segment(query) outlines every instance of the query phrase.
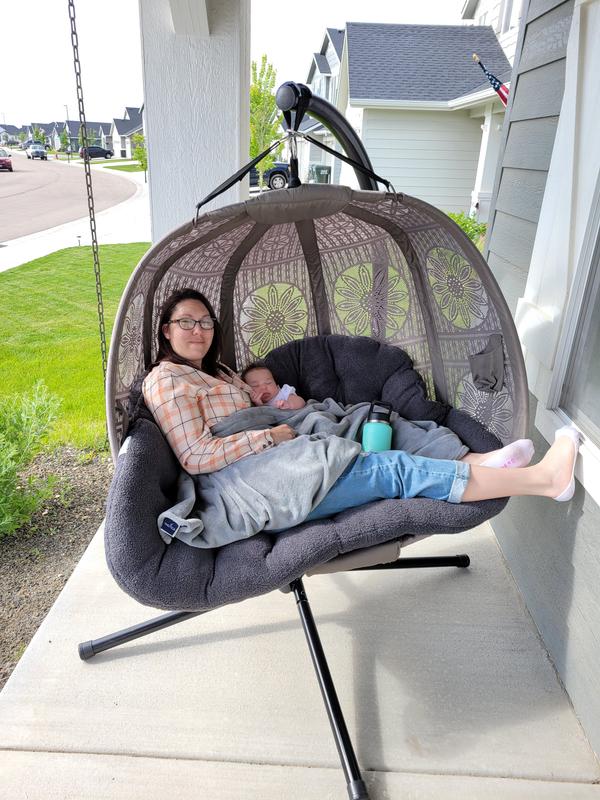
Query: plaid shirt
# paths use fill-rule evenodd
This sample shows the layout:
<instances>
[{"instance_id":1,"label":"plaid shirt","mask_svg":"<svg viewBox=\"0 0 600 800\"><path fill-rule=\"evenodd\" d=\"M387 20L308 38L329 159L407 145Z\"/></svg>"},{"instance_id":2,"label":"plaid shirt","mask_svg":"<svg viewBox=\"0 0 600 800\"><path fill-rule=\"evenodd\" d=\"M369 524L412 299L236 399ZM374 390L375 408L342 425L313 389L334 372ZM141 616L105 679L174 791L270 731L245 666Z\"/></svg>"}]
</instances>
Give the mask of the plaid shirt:
<instances>
[{"instance_id":1,"label":"plaid shirt","mask_svg":"<svg viewBox=\"0 0 600 800\"><path fill-rule=\"evenodd\" d=\"M142 389L145 402L184 469L191 474L208 473L216 471L250 454L256 454L275 445L268 430L242 432L221 438L212 436L211 429L216 423L233 413L251 406L248 386L234 373L225 367L219 371L219 377L213 377L189 366L162 361L145 378Z\"/></svg>"}]
</instances>

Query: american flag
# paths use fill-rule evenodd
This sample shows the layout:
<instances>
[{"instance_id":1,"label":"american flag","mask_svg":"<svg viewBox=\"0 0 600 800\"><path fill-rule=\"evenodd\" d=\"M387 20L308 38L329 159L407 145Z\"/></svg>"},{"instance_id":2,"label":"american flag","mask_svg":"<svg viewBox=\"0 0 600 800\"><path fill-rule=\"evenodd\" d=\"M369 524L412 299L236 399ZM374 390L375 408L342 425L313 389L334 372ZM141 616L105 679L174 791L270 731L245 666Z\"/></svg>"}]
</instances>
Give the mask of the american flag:
<instances>
[{"instance_id":1,"label":"american flag","mask_svg":"<svg viewBox=\"0 0 600 800\"><path fill-rule=\"evenodd\" d=\"M480 59L478 55L474 53L473 56L473 60L480 66L491 85L498 95L502 103L506 108L509 90L505 84L501 83L501 81L488 70Z\"/></svg>"}]
</instances>

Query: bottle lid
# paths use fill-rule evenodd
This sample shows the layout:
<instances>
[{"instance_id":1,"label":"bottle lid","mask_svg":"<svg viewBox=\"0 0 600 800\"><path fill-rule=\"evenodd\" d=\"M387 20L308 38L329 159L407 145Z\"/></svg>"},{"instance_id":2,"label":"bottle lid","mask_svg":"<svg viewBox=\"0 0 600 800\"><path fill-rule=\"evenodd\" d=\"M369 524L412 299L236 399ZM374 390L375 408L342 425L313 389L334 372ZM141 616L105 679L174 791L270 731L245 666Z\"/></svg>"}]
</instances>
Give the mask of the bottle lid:
<instances>
[{"instance_id":1,"label":"bottle lid","mask_svg":"<svg viewBox=\"0 0 600 800\"><path fill-rule=\"evenodd\" d=\"M392 410L391 404L383 402L374 402L371 403L367 420L369 422L382 422L389 423Z\"/></svg>"}]
</instances>

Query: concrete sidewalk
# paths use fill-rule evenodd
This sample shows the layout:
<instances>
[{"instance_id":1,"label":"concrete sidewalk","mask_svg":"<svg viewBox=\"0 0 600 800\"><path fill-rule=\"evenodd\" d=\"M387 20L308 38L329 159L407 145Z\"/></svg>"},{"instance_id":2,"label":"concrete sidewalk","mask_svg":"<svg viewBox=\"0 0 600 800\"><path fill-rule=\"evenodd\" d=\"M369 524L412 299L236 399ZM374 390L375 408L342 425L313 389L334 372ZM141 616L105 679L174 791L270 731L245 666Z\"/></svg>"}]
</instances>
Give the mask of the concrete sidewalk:
<instances>
[{"instance_id":1,"label":"concrete sidewalk","mask_svg":"<svg viewBox=\"0 0 600 800\"><path fill-rule=\"evenodd\" d=\"M144 172L131 173L119 172L119 175L136 184L136 192L131 198L96 214L96 227L99 244L112 244L151 241L150 219L148 185L144 181ZM91 244L90 220L86 217L26 236L6 241L0 247L0 272L10 269L32 260L64 248ZM104 166L92 165L92 171L104 170ZM83 165L77 167L83 169Z\"/></svg>"},{"instance_id":2,"label":"concrete sidewalk","mask_svg":"<svg viewBox=\"0 0 600 800\"><path fill-rule=\"evenodd\" d=\"M261 800L347 798L346 787L292 596L277 592L209 613L82 662L77 656L77 644L154 616L118 590L105 565L100 531L95 538L0 695L0 797L19 800L203 798ZM471 568L348 573L306 579L305 584L359 760L373 800L401 798L557 798L600 798L600 769L502 559L488 524L468 534L430 538L407 549L405 555L469 552Z\"/></svg>"}]
</instances>

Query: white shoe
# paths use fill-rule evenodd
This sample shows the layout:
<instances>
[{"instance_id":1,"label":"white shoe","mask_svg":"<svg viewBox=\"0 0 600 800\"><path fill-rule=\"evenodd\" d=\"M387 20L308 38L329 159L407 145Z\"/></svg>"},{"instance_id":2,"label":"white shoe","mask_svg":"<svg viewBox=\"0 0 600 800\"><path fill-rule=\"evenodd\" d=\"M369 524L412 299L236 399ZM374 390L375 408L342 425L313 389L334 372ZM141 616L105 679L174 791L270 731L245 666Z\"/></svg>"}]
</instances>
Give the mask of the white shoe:
<instances>
[{"instance_id":1,"label":"white shoe","mask_svg":"<svg viewBox=\"0 0 600 800\"><path fill-rule=\"evenodd\" d=\"M570 439L575 450L575 457L573 464L570 481L564 491L554 498L557 502L565 502L571 500L574 494L575 488L575 481L574 474L578 451L582 441L581 433L574 426L564 426L555 431L555 441L560 437L565 437Z\"/></svg>"}]
</instances>

